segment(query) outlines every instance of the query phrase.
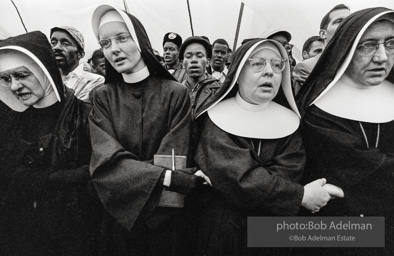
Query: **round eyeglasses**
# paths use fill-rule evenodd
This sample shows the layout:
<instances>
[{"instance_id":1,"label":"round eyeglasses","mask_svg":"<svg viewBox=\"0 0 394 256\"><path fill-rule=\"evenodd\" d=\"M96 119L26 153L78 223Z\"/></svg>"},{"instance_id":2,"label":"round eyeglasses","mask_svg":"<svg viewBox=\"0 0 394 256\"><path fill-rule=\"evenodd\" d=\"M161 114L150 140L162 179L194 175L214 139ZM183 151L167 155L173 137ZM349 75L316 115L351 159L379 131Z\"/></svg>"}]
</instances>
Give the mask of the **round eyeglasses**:
<instances>
[{"instance_id":1,"label":"round eyeglasses","mask_svg":"<svg viewBox=\"0 0 394 256\"><path fill-rule=\"evenodd\" d=\"M268 60L258 57L254 57L256 58L249 58L250 67L254 73L257 73L261 71L266 67L266 63L270 63L272 69L274 73L279 73L284 70L287 59L277 58L272 59Z\"/></svg>"},{"instance_id":2,"label":"round eyeglasses","mask_svg":"<svg viewBox=\"0 0 394 256\"><path fill-rule=\"evenodd\" d=\"M394 52L394 38L393 38L380 43L378 41L372 40L366 41L362 43L357 46L357 49L361 54L366 55L372 55L376 53L379 48L379 45L382 44L384 45L386 53L389 54L393 54Z\"/></svg>"}]
</instances>

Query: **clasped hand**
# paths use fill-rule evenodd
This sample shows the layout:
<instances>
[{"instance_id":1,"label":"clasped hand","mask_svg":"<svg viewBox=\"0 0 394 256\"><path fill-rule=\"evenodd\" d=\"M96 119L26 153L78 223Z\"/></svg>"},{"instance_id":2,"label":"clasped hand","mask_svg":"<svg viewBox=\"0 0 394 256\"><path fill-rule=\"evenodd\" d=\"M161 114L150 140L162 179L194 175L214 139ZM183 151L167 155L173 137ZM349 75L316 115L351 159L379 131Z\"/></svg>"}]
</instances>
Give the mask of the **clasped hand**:
<instances>
[{"instance_id":1,"label":"clasped hand","mask_svg":"<svg viewBox=\"0 0 394 256\"><path fill-rule=\"evenodd\" d=\"M186 195L194 191L199 189L202 185L207 184L211 184L209 177L204 174L201 170L199 170L193 174L189 172L184 171L180 170L175 170L177 171L172 171L171 178L170 186L168 188L169 190L177 192Z\"/></svg>"},{"instance_id":2,"label":"clasped hand","mask_svg":"<svg viewBox=\"0 0 394 256\"><path fill-rule=\"evenodd\" d=\"M319 211L319 210L327 204L329 200L337 198L343 198L344 194L343 190L339 187L332 184L327 184L326 178L322 178L314 181L304 186L304 195L302 201L302 206L309 210L311 210L313 214Z\"/></svg>"}]
</instances>

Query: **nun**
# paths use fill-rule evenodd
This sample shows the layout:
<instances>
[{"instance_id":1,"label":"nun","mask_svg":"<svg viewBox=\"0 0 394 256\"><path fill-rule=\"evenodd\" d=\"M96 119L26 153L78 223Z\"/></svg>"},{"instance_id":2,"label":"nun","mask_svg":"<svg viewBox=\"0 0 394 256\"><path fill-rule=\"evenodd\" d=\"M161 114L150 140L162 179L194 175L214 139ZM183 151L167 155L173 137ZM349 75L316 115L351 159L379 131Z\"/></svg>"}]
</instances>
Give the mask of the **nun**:
<instances>
[{"instance_id":1,"label":"nun","mask_svg":"<svg viewBox=\"0 0 394 256\"><path fill-rule=\"evenodd\" d=\"M77 99L72 92L64 86L50 45L45 35L38 31L6 39L0 42L0 95L1 105L7 116L1 116L0 159L0 255L97 255L101 220L102 207L95 193L89 174L89 163L91 152L88 129L88 116L91 106Z\"/></svg>"},{"instance_id":2,"label":"nun","mask_svg":"<svg viewBox=\"0 0 394 256\"><path fill-rule=\"evenodd\" d=\"M355 12L345 19L335 33L300 92L299 105L303 117L302 128L307 157L305 177L305 183L323 175L329 182L341 189L344 197L334 201L317 213L322 216L356 216L360 217L375 216L385 217L385 242L385 248L326 248L319 251L319 255L392 255L394 251L394 203L394 96L394 77L392 73L394 61L394 10L379 7L366 9Z\"/></svg>"},{"instance_id":3,"label":"nun","mask_svg":"<svg viewBox=\"0 0 394 256\"><path fill-rule=\"evenodd\" d=\"M191 116L188 89L177 81L158 61L155 56L145 29L138 19L132 15L107 5L101 5L94 11L92 19L93 30L106 58L106 68L105 85L94 92L93 99L93 109L89 119L93 149L90 170L98 195L107 213L103 228L102 255L191 255L189 243L194 241L185 234L190 231L189 225L192 221L187 218L185 213L188 208L187 198L184 201L184 207L166 207L159 203L164 189L186 196L199 188L204 180L195 174L196 168L172 168L154 162L155 155L172 155L172 149L176 156L186 157L190 163Z\"/></svg>"},{"instance_id":4,"label":"nun","mask_svg":"<svg viewBox=\"0 0 394 256\"><path fill-rule=\"evenodd\" d=\"M204 211L200 225L197 254L210 256L227 255L279 255L288 253L286 248L278 249L247 248L247 216L293 216L297 214L301 206L317 213L331 198L330 191L323 186L328 185L323 177L305 186L299 185L305 162L305 154L299 128L300 118L292 93L290 77L290 65L285 48L275 40L263 39L255 39L244 44L234 53L228 76L220 89L197 117L201 130L200 138L195 158L197 165L211 180L212 188L204 198Z\"/></svg>"}]
</instances>

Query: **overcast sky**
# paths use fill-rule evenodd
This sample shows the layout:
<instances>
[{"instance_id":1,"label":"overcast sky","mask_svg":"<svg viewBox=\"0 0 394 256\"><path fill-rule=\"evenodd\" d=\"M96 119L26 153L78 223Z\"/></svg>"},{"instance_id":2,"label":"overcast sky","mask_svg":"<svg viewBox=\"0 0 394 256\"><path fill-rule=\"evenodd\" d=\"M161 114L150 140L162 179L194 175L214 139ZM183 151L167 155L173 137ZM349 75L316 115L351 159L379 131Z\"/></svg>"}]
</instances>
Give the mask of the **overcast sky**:
<instances>
[{"instance_id":1,"label":"overcast sky","mask_svg":"<svg viewBox=\"0 0 394 256\"><path fill-rule=\"evenodd\" d=\"M339 3L347 4L354 11L370 7L382 6L394 9L394 0L345 0L341 1L335 0L331 1L323 0L243 0L245 4L237 47L243 39L250 37L256 37L260 35L269 27L276 27L288 30L293 36L292 43L298 48L302 48L302 45L307 38L318 33L321 19L332 7ZM91 16L93 11L98 5L106 3L124 9L123 0L13 0L18 8L28 31L40 30L49 36L49 31L52 26L70 25L75 27L81 31L85 37L86 45L86 57L90 57L91 53L98 47L91 28ZM185 39L192 35L187 5L187 0L126 0L131 13L135 15L143 24L148 33L153 47L162 53L162 40L165 33L171 31L179 33ZM236 29L242 0L189 0L193 26L194 35L204 35L209 37L211 42L218 38L225 38L233 48ZM24 29L11 0L0 0L0 9L2 13L0 17L0 39L24 33Z\"/></svg>"}]
</instances>

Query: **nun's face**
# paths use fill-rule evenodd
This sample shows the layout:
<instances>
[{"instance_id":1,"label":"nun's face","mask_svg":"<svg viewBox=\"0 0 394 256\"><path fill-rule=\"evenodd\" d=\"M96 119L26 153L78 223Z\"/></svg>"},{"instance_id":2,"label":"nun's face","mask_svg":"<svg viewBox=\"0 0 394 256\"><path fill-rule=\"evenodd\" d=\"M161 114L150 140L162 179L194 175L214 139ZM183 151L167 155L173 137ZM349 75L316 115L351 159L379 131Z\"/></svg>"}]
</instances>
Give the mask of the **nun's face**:
<instances>
[{"instance_id":1,"label":"nun's face","mask_svg":"<svg viewBox=\"0 0 394 256\"><path fill-rule=\"evenodd\" d=\"M241 97L246 101L253 104L260 104L271 101L277 94L279 90L282 78L282 72L274 72L270 62L266 62L264 68L260 71L256 73L252 70L251 66L249 61L247 61L242 69L238 79L239 85L239 92ZM262 58L266 60L270 60L280 58L282 57L277 53L269 49L263 49L258 51L254 54L251 54L250 58Z\"/></svg>"},{"instance_id":2,"label":"nun's face","mask_svg":"<svg viewBox=\"0 0 394 256\"><path fill-rule=\"evenodd\" d=\"M9 87L18 100L23 104L27 106L31 106L39 102L44 96L45 92L38 79L29 69L24 66L19 67L0 72L0 78L1 82L6 81Z\"/></svg>"},{"instance_id":3,"label":"nun's face","mask_svg":"<svg viewBox=\"0 0 394 256\"><path fill-rule=\"evenodd\" d=\"M372 24L365 32L361 38L357 48L356 49L353 57L345 73L356 83L367 86L375 86L381 84L386 78L393 67L394 61L394 55L386 52L384 44L387 40L394 38L394 24L388 21L379 21ZM375 48L372 52L368 53L362 52L362 46L369 42L378 42L378 49Z\"/></svg>"},{"instance_id":4,"label":"nun's face","mask_svg":"<svg viewBox=\"0 0 394 256\"><path fill-rule=\"evenodd\" d=\"M129 31L125 23L119 22L110 22L101 26L99 30L99 39L102 40L109 39L111 43L110 43L108 47L103 47L103 53L106 58L117 72L127 74L136 72L140 70L145 67L141 54L136 44L132 39L130 35ZM119 36L123 37L119 40Z\"/></svg>"}]
</instances>

